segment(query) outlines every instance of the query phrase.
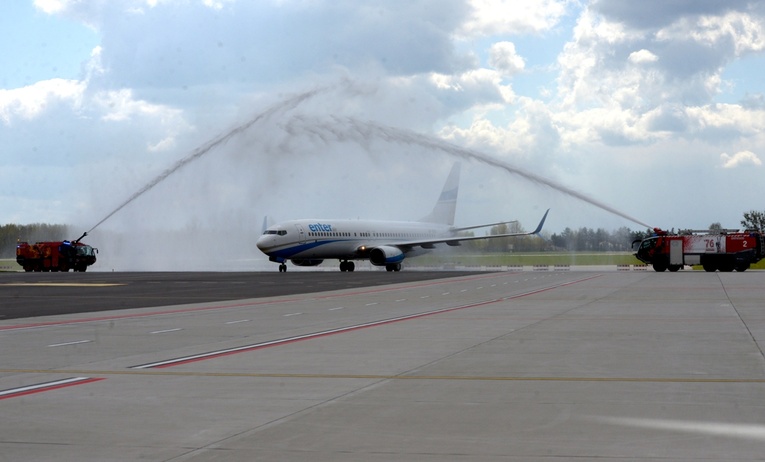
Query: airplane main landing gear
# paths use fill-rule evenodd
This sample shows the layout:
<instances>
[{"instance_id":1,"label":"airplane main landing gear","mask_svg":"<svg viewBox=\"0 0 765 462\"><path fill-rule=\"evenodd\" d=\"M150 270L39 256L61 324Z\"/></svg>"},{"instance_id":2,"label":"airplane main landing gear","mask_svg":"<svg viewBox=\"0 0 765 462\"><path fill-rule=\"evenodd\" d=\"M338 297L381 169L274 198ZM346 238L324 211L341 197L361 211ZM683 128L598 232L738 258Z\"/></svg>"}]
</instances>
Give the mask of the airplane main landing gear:
<instances>
[{"instance_id":1,"label":"airplane main landing gear","mask_svg":"<svg viewBox=\"0 0 765 462\"><path fill-rule=\"evenodd\" d=\"M341 261L340 264L340 270L343 272L353 272L355 269L355 263L351 261Z\"/></svg>"},{"instance_id":2,"label":"airplane main landing gear","mask_svg":"<svg viewBox=\"0 0 765 462\"><path fill-rule=\"evenodd\" d=\"M287 270L287 265L285 263L281 263L279 266L279 272L286 272Z\"/></svg>"},{"instance_id":3,"label":"airplane main landing gear","mask_svg":"<svg viewBox=\"0 0 765 462\"><path fill-rule=\"evenodd\" d=\"M395 271L397 272L401 270L401 264L399 263L395 263L397 264L392 264L386 265L386 269L388 272Z\"/></svg>"}]
</instances>

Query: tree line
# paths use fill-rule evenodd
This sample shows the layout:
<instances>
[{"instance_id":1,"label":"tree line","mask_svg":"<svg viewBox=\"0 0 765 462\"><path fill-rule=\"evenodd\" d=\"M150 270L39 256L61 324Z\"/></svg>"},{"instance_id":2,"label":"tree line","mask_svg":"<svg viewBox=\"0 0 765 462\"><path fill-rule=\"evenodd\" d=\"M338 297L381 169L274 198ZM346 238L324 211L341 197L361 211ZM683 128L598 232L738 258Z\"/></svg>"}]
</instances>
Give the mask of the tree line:
<instances>
[{"instance_id":1,"label":"tree line","mask_svg":"<svg viewBox=\"0 0 765 462\"><path fill-rule=\"evenodd\" d=\"M464 242L462 248L466 251L491 252L537 252L549 250L588 251L631 251L631 243L636 240L641 240L650 234L650 230L636 231L623 227L613 231L608 231L602 228L595 229L583 227L576 230L567 227L562 232L553 234L546 239L535 236L468 241ZM0 258L15 258L15 248L18 241L34 242L73 239L79 237L70 235L69 227L65 225L36 223L27 225L10 224L0 225ZM765 226L765 212L751 210L744 213L741 222L742 228L764 230ZM520 224L514 222L493 226L490 231L491 235L526 232ZM713 223L709 226L710 230L723 229L719 223Z\"/></svg>"},{"instance_id":2,"label":"tree line","mask_svg":"<svg viewBox=\"0 0 765 462\"><path fill-rule=\"evenodd\" d=\"M641 240L650 235L653 231L648 229L635 231L625 227L612 231L608 231L602 228L595 229L584 227L575 230L568 227L559 233L555 233L544 239L534 236L509 238L475 241L467 241L463 244L465 251L494 252L534 252L555 250L576 251L632 251L632 242ZM744 213L740 224L742 229L759 230L765 230L765 212L751 210ZM510 223L495 226L491 228L490 235L526 232L518 223ZM708 227L711 232L724 229L720 223L713 223Z\"/></svg>"},{"instance_id":3,"label":"tree line","mask_svg":"<svg viewBox=\"0 0 765 462\"><path fill-rule=\"evenodd\" d=\"M37 223L28 225L8 224L0 226L0 258L15 258L16 246L18 241L24 241L32 243L42 241L53 241L69 239L77 239L68 235L68 227L63 225Z\"/></svg>"}]
</instances>

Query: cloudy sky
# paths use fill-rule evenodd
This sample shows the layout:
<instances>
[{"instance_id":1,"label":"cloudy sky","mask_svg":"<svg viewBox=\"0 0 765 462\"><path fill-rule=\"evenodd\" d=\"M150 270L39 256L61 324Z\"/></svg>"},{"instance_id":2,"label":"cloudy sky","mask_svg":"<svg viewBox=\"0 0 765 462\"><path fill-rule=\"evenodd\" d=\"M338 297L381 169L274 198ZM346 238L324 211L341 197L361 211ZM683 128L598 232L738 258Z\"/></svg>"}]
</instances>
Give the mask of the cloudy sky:
<instances>
[{"instance_id":1,"label":"cloudy sky","mask_svg":"<svg viewBox=\"0 0 765 462\"><path fill-rule=\"evenodd\" d=\"M87 230L184 158L195 158L97 227L132 234L151 230L212 230L223 241L232 233L259 227L265 214L281 219L311 216L414 219L427 214L457 153L462 155L463 171L457 225L518 218L531 229L545 208L552 207L547 231L559 232L566 227L699 228L714 222L735 228L746 210L765 210L763 173L765 154L765 3L749 1L690 0L626 2L618 0L454 0L365 2L353 0L38 0L10 2L0 19L4 39L0 43L0 223L63 223ZM627 216L618 216L558 191L556 184L605 203ZM512 168L500 169L471 158L471 153L499 160ZM529 180L512 169L545 177L554 187Z\"/></svg>"}]
</instances>

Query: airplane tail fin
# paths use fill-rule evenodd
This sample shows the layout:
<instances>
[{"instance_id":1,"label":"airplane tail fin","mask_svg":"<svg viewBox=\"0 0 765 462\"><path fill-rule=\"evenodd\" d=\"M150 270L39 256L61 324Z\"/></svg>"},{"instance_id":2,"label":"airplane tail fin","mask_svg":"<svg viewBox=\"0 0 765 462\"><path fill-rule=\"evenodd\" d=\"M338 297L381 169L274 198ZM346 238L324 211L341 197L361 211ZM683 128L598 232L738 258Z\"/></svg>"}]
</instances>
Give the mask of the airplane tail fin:
<instances>
[{"instance_id":1,"label":"airplane tail fin","mask_svg":"<svg viewBox=\"0 0 765 462\"><path fill-rule=\"evenodd\" d=\"M267 215L265 215L262 224L261 234L266 232L267 228L268 228L274 224L274 220L270 217Z\"/></svg>"},{"instance_id":2,"label":"airplane tail fin","mask_svg":"<svg viewBox=\"0 0 765 462\"><path fill-rule=\"evenodd\" d=\"M421 222L434 223L453 225L454 221L459 185L460 167L460 163L455 163L445 183L440 196L431 213L420 220Z\"/></svg>"}]
</instances>

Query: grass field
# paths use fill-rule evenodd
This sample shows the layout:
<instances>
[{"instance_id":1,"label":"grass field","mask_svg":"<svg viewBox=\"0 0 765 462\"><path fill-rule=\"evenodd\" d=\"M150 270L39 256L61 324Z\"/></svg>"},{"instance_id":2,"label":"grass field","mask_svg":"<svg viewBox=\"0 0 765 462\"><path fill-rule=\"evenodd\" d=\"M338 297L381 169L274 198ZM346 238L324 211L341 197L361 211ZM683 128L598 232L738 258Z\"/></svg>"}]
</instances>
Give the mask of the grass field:
<instances>
[{"instance_id":1,"label":"grass field","mask_svg":"<svg viewBox=\"0 0 765 462\"><path fill-rule=\"evenodd\" d=\"M470 255L454 254L440 255L436 253L417 258L417 263L422 265L437 266L448 264L453 264L465 266L512 266L516 265L525 266L542 265L553 266L557 265L586 266L629 265L643 265L631 252L592 252L588 253L580 252L545 252L543 253L519 253ZM765 269L765 258L756 264L751 266L751 269ZM693 270L702 270L701 266L693 266Z\"/></svg>"},{"instance_id":2,"label":"grass field","mask_svg":"<svg viewBox=\"0 0 765 462\"><path fill-rule=\"evenodd\" d=\"M18 271L22 269L16 262L15 258L10 259L0 259L0 272L5 271Z\"/></svg>"},{"instance_id":3,"label":"grass field","mask_svg":"<svg viewBox=\"0 0 765 462\"><path fill-rule=\"evenodd\" d=\"M417 258L417 263L424 265L433 265L454 264L468 266L511 266L518 265L522 266L545 265L551 266L558 265L578 265L582 266L603 265L632 265L643 264L630 253L625 252L611 253L607 252L591 253L567 252L563 253L555 252L543 253L517 253L495 254L440 254L435 253Z\"/></svg>"}]
</instances>

